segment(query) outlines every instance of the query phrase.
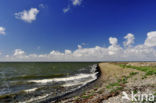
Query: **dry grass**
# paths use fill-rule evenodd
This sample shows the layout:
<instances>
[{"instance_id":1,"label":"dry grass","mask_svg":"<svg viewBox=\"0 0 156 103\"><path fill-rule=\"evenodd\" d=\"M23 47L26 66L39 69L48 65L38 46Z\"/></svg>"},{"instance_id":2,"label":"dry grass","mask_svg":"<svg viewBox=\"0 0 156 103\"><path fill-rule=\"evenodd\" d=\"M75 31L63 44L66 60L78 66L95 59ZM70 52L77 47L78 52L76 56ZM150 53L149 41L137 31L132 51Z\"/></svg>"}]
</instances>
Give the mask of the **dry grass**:
<instances>
[{"instance_id":1,"label":"dry grass","mask_svg":"<svg viewBox=\"0 0 156 103\"><path fill-rule=\"evenodd\" d=\"M120 66L108 63L100 63L99 65L101 69L101 72L102 74L100 79L104 82L109 82L109 81L113 82L118 79L122 78L123 76L127 76L132 72L139 72L136 70L128 69L124 69L121 67Z\"/></svg>"}]
</instances>

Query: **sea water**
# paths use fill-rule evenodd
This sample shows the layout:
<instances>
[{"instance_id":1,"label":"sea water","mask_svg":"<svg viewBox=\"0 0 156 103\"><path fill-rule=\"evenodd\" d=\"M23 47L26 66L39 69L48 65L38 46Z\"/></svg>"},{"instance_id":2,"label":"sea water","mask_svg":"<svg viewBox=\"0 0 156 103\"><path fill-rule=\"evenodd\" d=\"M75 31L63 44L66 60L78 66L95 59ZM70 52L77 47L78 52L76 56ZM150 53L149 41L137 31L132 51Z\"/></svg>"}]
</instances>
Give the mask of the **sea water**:
<instances>
[{"instance_id":1,"label":"sea water","mask_svg":"<svg viewBox=\"0 0 156 103\"><path fill-rule=\"evenodd\" d=\"M96 71L97 63L79 62L27 62L7 62L5 63L0 63L0 103L7 102L17 102L22 103L37 102L49 100L54 100L66 94L76 90L97 79L97 73Z\"/></svg>"}]
</instances>

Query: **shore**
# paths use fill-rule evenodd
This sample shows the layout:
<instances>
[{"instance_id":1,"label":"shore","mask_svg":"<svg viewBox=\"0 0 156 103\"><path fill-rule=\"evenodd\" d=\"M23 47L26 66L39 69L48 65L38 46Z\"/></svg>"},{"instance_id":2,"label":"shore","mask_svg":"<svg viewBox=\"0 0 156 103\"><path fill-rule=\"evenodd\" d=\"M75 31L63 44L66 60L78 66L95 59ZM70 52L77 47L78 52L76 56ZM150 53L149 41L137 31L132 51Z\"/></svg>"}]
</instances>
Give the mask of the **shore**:
<instances>
[{"instance_id":1,"label":"shore","mask_svg":"<svg viewBox=\"0 0 156 103\"><path fill-rule=\"evenodd\" d=\"M88 89L86 89L75 96L61 100L59 103L131 103L131 101L122 99L122 93L123 91L130 95L131 91L139 91L142 93L151 93L155 94L156 90L156 76L154 75L145 75L147 74L143 71L138 70L133 68L126 68L126 69L120 66L120 63L99 63L99 67L101 72L101 74L98 80L93 83L89 86L88 85ZM149 67L149 63L144 63L147 64L148 64ZM139 62L138 65L141 65ZM134 64L136 63L132 63L132 65ZM156 63L155 64L156 66Z\"/></svg>"}]
</instances>

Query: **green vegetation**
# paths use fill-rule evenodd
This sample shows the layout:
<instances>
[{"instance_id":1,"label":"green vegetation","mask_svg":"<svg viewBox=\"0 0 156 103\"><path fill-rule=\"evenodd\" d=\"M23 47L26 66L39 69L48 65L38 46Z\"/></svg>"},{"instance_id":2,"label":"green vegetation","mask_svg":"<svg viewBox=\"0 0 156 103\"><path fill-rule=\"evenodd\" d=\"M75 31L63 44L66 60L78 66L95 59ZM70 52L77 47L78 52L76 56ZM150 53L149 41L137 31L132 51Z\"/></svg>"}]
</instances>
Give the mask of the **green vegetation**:
<instances>
[{"instance_id":1,"label":"green vegetation","mask_svg":"<svg viewBox=\"0 0 156 103\"><path fill-rule=\"evenodd\" d=\"M120 86L120 87L115 88L111 90L111 94L112 93L119 91L123 89L124 88Z\"/></svg>"},{"instance_id":2,"label":"green vegetation","mask_svg":"<svg viewBox=\"0 0 156 103\"><path fill-rule=\"evenodd\" d=\"M154 66L133 66L124 64L120 64L120 67L125 68L130 68L142 71L146 72L146 75L156 75L156 67Z\"/></svg>"},{"instance_id":3,"label":"green vegetation","mask_svg":"<svg viewBox=\"0 0 156 103\"><path fill-rule=\"evenodd\" d=\"M143 75L142 78L143 79L147 78L147 75Z\"/></svg>"},{"instance_id":4,"label":"green vegetation","mask_svg":"<svg viewBox=\"0 0 156 103\"><path fill-rule=\"evenodd\" d=\"M117 83L111 83L105 87L108 89L110 89L114 87L115 86L120 86L120 82L115 82Z\"/></svg>"},{"instance_id":5,"label":"green vegetation","mask_svg":"<svg viewBox=\"0 0 156 103\"><path fill-rule=\"evenodd\" d=\"M117 82L113 83L111 83L105 87L108 89L111 89L111 93L119 91L123 89L123 86L122 85L127 83L128 78L130 78L135 75L139 73L137 72L132 72L128 75L130 76L122 76L122 78L117 80Z\"/></svg>"},{"instance_id":6,"label":"green vegetation","mask_svg":"<svg viewBox=\"0 0 156 103\"><path fill-rule=\"evenodd\" d=\"M138 72L131 72L130 75L131 76L138 74Z\"/></svg>"},{"instance_id":7,"label":"green vegetation","mask_svg":"<svg viewBox=\"0 0 156 103\"><path fill-rule=\"evenodd\" d=\"M100 94L104 93L104 89L102 89L97 92L98 93Z\"/></svg>"},{"instance_id":8,"label":"green vegetation","mask_svg":"<svg viewBox=\"0 0 156 103\"><path fill-rule=\"evenodd\" d=\"M92 96L94 95L92 94L88 94L90 95L83 95L82 98L86 99L91 97Z\"/></svg>"},{"instance_id":9,"label":"green vegetation","mask_svg":"<svg viewBox=\"0 0 156 103\"><path fill-rule=\"evenodd\" d=\"M116 89L118 90L118 89L121 89L120 87L121 87L121 85L127 83L127 79L129 78L127 76L124 76L116 82L114 83L110 83L109 85L106 86L107 89L112 89L115 88L115 91ZM116 87L118 87L116 88ZM117 89L117 88L119 88Z\"/></svg>"},{"instance_id":10,"label":"green vegetation","mask_svg":"<svg viewBox=\"0 0 156 103\"><path fill-rule=\"evenodd\" d=\"M93 96L94 96L95 92L96 91L93 91L89 93L84 92L81 97L82 98L87 99Z\"/></svg>"}]
</instances>

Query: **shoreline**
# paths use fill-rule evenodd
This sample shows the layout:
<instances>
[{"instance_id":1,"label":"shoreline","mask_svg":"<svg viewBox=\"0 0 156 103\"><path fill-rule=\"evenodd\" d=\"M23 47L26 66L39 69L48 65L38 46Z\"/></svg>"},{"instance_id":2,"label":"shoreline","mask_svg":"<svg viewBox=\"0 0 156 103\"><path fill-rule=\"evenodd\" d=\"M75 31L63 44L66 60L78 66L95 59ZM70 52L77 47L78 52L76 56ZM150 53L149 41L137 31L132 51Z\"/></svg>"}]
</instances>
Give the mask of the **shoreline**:
<instances>
[{"instance_id":1,"label":"shoreline","mask_svg":"<svg viewBox=\"0 0 156 103\"><path fill-rule=\"evenodd\" d=\"M105 62L103 63L96 63L94 67L91 69L94 70L90 73L93 73L95 78L92 80L85 83L81 86L70 91L60 92L56 92L59 94L53 98L51 90L50 92L49 90L49 94L47 97L34 101L41 103L131 103L131 101L122 101L122 93L123 91L131 95L131 91L139 91L146 94L148 93L152 93L156 96L156 62L115 62L107 63L109 62ZM5 100L9 100L10 96L4 96L6 97L1 97ZM14 95L10 98L14 98L17 96L15 95ZM70 90L69 88L66 90ZM76 78L72 79L75 80L75 79Z\"/></svg>"},{"instance_id":2,"label":"shoreline","mask_svg":"<svg viewBox=\"0 0 156 103\"><path fill-rule=\"evenodd\" d=\"M98 64L101 74L98 80L97 80L93 83L89 85L87 91L86 89L84 93L81 93L77 96L69 98L59 101L59 103L131 103L131 101L122 101L122 91L125 91L129 93L129 91L134 90L134 91L141 90L141 92L145 93L147 89L152 92L152 91L156 90L156 81L155 75L150 75L146 77L148 78L142 78L145 74L145 72L130 68L125 69L119 66L117 62L112 62L114 63L100 63ZM134 62L139 64L141 62ZM129 63L128 61L127 63Z\"/></svg>"},{"instance_id":3,"label":"shoreline","mask_svg":"<svg viewBox=\"0 0 156 103\"><path fill-rule=\"evenodd\" d=\"M41 100L40 103L50 103L48 102L52 103L56 103L59 102L63 100L69 99L75 96L80 95L84 92L82 91L90 90L97 80L100 78L101 74L101 70L99 66L99 65L98 63L95 71L96 74L97 72L96 77L98 78L94 80L79 88L73 91L63 94L63 95L52 98L47 99L45 100Z\"/></svg>"},{"instance_id":4,"label":"shoreline","mask_svg":"<svg viewBox=\"0 0 156 103\"><path fill-rule=\"evenodd\" d=\"M14 101L17 102L30 102L32 101L42 103L49 103L53 101L57 101L63 98L67 97L71 98L73 94L77 95L79 93L80 95L80 91L84 91L87 90L83 88L88 88L89 84L91 84L97 80L99 78L100 74L100 70L98 65L96 64L98 63L94 63L94 66L93 64L87 65L88 68L83 69L76 74L70 75L63 78L42 79L36 80L35 79L33 80L26 81L26 83L30 83L29 82L33 84L33 83L36 84L38 83L40 85L40 83L46 83L48 82L53 83L53 81L56 81L56 83L61 80L62 84L72 84L68 86L60 85L60 86L57 84L52 87L51 85L43 86L41 86L43 85L37 87L37 85L33 87L35 87L35 89L31 88L32 89L24 89L20 91L14 92L10 92L7 94L1 95L0 100L2 102ZM73 83L81 83L77 85L79 86L72 86ZM24 86L21 84L19 84L20 87L20 85ZM83 72L84 70L84 74ZM69 81L71 82L68 82Z\"/></svg>"}]
</instances>

